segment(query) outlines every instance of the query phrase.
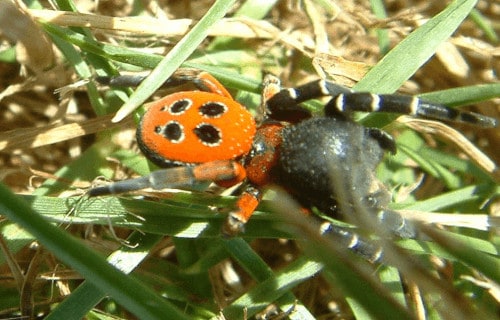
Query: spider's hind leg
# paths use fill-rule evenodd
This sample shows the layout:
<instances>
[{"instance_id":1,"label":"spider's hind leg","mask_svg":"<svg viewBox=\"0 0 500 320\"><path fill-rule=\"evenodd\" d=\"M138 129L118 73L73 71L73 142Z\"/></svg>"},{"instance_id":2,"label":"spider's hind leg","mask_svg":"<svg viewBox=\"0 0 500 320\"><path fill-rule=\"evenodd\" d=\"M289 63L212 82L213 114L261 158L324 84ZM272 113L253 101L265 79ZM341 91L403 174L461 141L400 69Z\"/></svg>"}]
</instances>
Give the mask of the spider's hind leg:
<instances>
[{"instance_id":1,"label":"spider's hind leg","mask_svg":"<svg viewBox=\"0 0 500 320\"><path fill-rule=\"evenodd\" d=\"M170 88L180 86L187 83L193 83L195 87L202 91L215 93L227 97L231 98L230 94L219 81L207 72L192 68L180 68L172 74L172 76L165 81L162 85L163 88ZM145 74L127 74L123 75L119 75L110 77L108 76L98 76L95 78L97 82L103 85L107 85L113 87L136 87L140 85L148 75Z\"/></svg>"},{"instance_id":2,"label":"spider's hind leg","mask_svg":"<svg viewBox=\"0 0 500 320\"><path fill-rule=\"evenodd\" d=\"M354 253L372 263L382 262L384 256L384 252L383 248L348 228L342 227L326 221L321 224L321 234L327 236L331 236ZM389 233L403 239L415 239L419 237L418 231L415 225L410 221L404 218L398 213L393 210L379 210L376 218L379 222L380 225L387 229Z\"/></svg>"},{"instance_id":3,"label":"spider's hind leg","mask_svg":"<svg viewBox=\"0 0 500 320\"><path fill-rule=\"evenodd\" d=\"M320 233L324 236L330 236L339 241L341 245L370 262L371 263L376 263L381 261L383 257L383 252L382 248L376 245L371 242L364 239L358 235L354 232L347 228L341 227L325 221L321 225Z\"/></svg>"},{"instance_id":4,"label":"spider's hind leg","mask_svg":"<svg viewBox=\"0 0 500 320\"><path fill-rule=\"evenodd\" d=\"M148 188L158 190L166 188L187 188L199 182L211 181L223 186L227 186L234 185L242 181L246 178L246 173L242 165L237 162L229 160L219 160L199 164L195 166L183 166L167 168L154 171L147 176L131 179L119 181L103 186L94 187L87 192L88 196L92 197L130 192Z\"/></svg>"}]
</instances>

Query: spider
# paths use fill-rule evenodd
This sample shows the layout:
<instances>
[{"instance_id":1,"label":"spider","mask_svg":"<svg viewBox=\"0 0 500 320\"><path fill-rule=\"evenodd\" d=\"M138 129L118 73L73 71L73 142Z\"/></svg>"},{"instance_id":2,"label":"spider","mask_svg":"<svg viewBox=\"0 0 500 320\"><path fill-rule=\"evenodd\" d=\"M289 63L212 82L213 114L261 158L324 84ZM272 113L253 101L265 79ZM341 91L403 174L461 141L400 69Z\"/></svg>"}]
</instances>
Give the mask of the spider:
<instances>
[{"instance_id":1,"label":"spider","mask_svg":"<svg viewBox=\"0 0 500 320\"><path fill-rule=\"evenodd\" d=\"M360 203L373 213L386 213L379 218L389 221L395 233L406 238L415 236L414 229L398 220L386 209L390 196L373 174L386 152L395 153L396 147L392 137L381 129L365 127L353 121L349 114L355 111L401 113L429 119L461 122L484 127L497 127L497 120L479 114L459 111L424 101L412 96L359 93L325 80L319 80L291 89L281 89L276 78L269 75L264 80L263 102L264 116L258 124L245 107L235 101L224 87L211 74L193 69L181 69L167 82L172 85L191 81L200 91L186 91L174 93L152 103L141 119L136 134L139 147L146 157L157 165L164 168L142 177L121 181L89 189L88 196L98 196L121 193L147 188L187 188L199 182L208 181L227 187L246 182L234 208L228 215L222 233L232 236L240 233L262 199L264 187L273 184L281 186L306 209L316 208L327 214L338 215L340 200L352 205ZM324 116L315 117L299 103L323 96L332 97L324 106ZM140 79L130 80L118 77L100 81L113 85L129 84ZM342 237L347 237L342 230L334 230ZM350 199L338 199L347 194Z\"/></svg>"}]
</instances>

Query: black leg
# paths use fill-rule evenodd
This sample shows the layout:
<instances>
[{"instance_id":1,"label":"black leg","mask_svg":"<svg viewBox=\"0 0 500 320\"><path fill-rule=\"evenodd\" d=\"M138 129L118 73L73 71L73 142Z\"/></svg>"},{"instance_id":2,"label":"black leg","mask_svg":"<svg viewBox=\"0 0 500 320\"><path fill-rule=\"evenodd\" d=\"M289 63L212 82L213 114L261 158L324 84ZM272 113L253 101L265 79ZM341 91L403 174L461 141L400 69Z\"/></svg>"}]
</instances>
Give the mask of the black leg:
<instances>
[{"instance_id":1,"label":"black leg","mask_svg":"<svg viewBox=\"0 0 500 320\"><path fill-rule=\"evenodd\" d=\"M372 263L376 263L381 261L383 257L383 252L381 247L375 245L369 241L365 240L349 229L334 225L328 222L324 222L321 226L321 234L325 236L330 236L339 241L341 245L370 262Z\"/></svg>"},{"instance_id":2,"label":"black leg","mask_svg":"<svg viewBox=\"0 0 500 320\"><path fill-rule=\"evenodd\" d=\"M343 93L333 96L332 100L325 106L325 115L332 116L342 113L349 113L357 111L364 112L383 112L403 114L434 120L460 122L485 127L497 127L497 120L480 114L469 112L464 112L439 104L435 104L421 100L416 97L400 95L389 95L385 94L381 95L358 92L352 92L348 93Z\"/></svg>"},{"instance_id":3,"label":"black leg","mask_svg":"<svg viewBox=\"0 0 500 320\"><path fill-rule=\"evenodd\" d=\"M365 130L368 135L377 140L381 148L385 150L390 152L391 154L395 154L397 149L396 146L394 139L391 135L384 131L380 129L376 128L366 128Z\"/></svg>"}]
</instances>

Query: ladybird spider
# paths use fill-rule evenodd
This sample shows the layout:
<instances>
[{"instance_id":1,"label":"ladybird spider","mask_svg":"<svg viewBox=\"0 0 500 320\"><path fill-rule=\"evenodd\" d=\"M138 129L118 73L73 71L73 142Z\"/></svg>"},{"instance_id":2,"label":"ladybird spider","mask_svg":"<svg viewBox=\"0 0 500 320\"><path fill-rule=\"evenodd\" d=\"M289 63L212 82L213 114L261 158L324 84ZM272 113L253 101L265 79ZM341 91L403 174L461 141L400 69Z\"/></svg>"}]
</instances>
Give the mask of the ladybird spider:
<instances>
[{"instance_id":1,"label":"ladybird spider","mask_svg":"<svg viewBox=\"0 0 500 320\"><path fill-rule=\"evenodd\" d=\"M395 153L395 143L390 135L377 128L366 128L350 119L349 113L354 111L402 113L430 119L456 121L486 127L496 127L496 120L476 113L462 112L444 106L423 101L411 96L359 93L325 80L315 81L293 89L280 89L278 80L269 75L264 81L263 104L265 111L264 119L258 125L246 108L236 102L219 82L206 72L190 69L180 69L167 83L193 82L200 91L177 92L152 103L142 118L137 130L137 140L140 148L147 158L164 169L155 171L147 176L122 181L89 189L89 197L121 193L150 187L155 189L188 187L198 182L211 181L228 188L245 180L246 184L223 227L223 234L235 235L241 232L262 198L262 188L274 183L287 190L305 209L316 208L327 214L337 214L339 188L345 189L343 193L357 195L346 201L350 204L358 202L387 222L396 234L405 237L416 236L413 227L394 218L393 212L385 208L389 200L389 193L383 188L374 188L378 181L373 174L386 151ZM324 116L314 117L298 103L324 96L332 96L324 108ZM117 77L99 80L111 85L137 84L142 78ZM332 231L346 240L348 235L340 228Z\"/></svg>"}]
</instances>

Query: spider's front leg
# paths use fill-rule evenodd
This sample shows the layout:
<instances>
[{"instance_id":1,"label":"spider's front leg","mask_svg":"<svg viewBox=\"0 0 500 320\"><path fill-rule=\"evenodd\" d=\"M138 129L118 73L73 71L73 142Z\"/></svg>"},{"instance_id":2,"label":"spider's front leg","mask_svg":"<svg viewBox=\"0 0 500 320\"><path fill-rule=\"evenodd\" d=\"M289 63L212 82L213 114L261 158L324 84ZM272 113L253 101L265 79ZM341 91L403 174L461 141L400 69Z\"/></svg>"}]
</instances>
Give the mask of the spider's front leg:
<instances>
[{"instance_id":1,"label":"spider's front leg","mask_svg":"<svg viewBox=\"0 0 500 320\"><path fill-rule=\"evenodd\" d=\"M281 121L282 114L286 114L287 110L292 111L298 108L298 104L305 101L326 96L332 97L325 107L325 115L330 116L338 116L344 113L348 114L356 111L363 112L383 112L404 114L434 120L459 122L487 128L497 127L498 123L496 119L476 113L456 110L444 105L422 100L414 96L391 94L374 94L366 92L356 92L346 87L339 85L327 80L317 80L303 85L296 88L284 89L278 92L268 99L267 104L270 114L278 116Z\"/></svg>"},{"instance_id":2,"label":"spider's front leg","mask_svg":"<svg viewBox=\"0 0 500 320\"><path fill-rule=\"evenodd\" d=\"M192 186L198 182L202 182L211 181L225 185L233 185L242 181L246 178L246 172L242 165L235 161L227 160L220 160L200 164L193 166L182 166L159 170L153 172L147 176L115 182L105 186L101 186L90 189L87 194L91 197L113 194L117 194L140 190L147 188L158 190L166 188L184 188Z\"/></svg>"},{"instance_id":3,"label":"spider's front leg","mask_svg":"<svg viewBox=\"0 0 500 320\"><path fill-rule=\"evenodd\" d=\"M334 91L333 98L329 101L325 107L325 115L330 116L334 116L344 113L348 114L355 111L366 112L385 112L390 113L403 114L426 119L442 121L449 121L463 123L488 128L496 127L498 123L496 119L472 112L461 111L447 106L419 99L418 97L412 96L392 94L375 94L364 92L348 92L337 94L338 90L334 89L335 85L330 83L329 88Z\"/></svg>"},{"instance_id":4,"label":"spider's front leg","mask_svg":"<svg viewBox=\"0 0 500 320\"><path fill-rule=\"evenodd\" d=\"M223 160L219 161L214 161L193 166L184 166L165 169L155 171L146 176L115 182L105 186L100 186L90 189L87 193L88 196L92 197L123 193L135 191L147 188L151 188L157 190L168 188L188 188L199 182L214 182L222 186L227 187L234 185L243 181L246 177L246 173L244 168L239 162L228 160ZM250 184L239 197L236 203L234 210L229 213L222 230L223 234L227 236L234 236L242 232L247 221L248 221L262 199L262 193L260 189Z\"/></svg>"},{"instance_id":5,"label":"spider's front leg","mask_svg":"<svg viewBox=\"0 0 500 320\"><path fill-rule=\"evenodd\" d=\"M309 83L298 88L282 89L280 80L275 76L271 74L267 74L263 81L262 104L262 113L266 115L266 119L269 119L294 123L299 122L312 116L311 112L300 105L300 103L310 99L322 96L323 94L321 90L318 86L318 81Z\"/></svg>"}]
</instances>

